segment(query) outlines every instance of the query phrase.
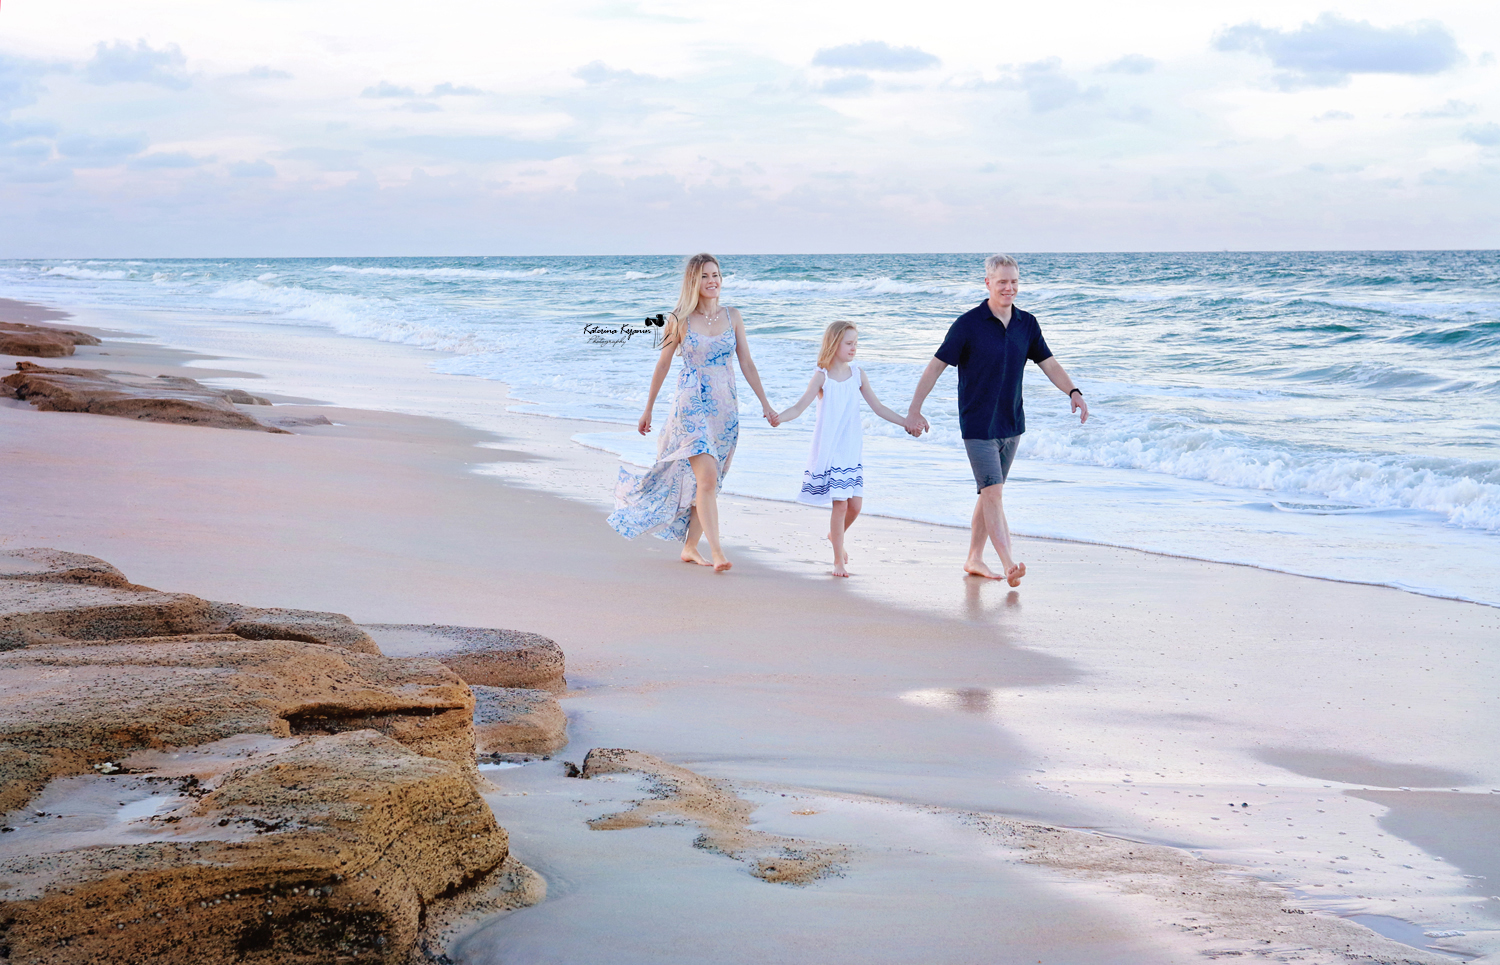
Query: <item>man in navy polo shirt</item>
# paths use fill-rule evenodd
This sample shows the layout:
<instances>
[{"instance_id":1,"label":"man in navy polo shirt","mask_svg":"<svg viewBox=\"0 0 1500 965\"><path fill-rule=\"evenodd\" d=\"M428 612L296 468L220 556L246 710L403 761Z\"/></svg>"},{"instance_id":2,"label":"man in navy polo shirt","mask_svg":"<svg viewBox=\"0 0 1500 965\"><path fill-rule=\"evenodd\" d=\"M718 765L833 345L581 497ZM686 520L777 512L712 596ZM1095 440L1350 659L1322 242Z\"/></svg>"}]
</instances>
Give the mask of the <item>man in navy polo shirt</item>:
<instances>
[{"instance_id":1,"label":"man in navy polo shirt","mask_svg":"<svg viewBox=\"0 0 1500 965\"><path fill-rule=\"evenodd\" d=\"M916 435L929 428L920 408L941 374L950 364L959 367L958 399L961 431L979 494L971 521L971 541L964 569L967 574L1006 581L1016 587L1027 572L1024 564L1013 560L1010 535L1002 503L1003 486L1025 427L1022 403L1022 375L1027 359L1036 363L1058 389L1068 394L1072 411L1079 412L1081 423L1087 420L1089 407L1047 345L1034 315L1013 306L1019 283L1018 263L1008 255L994 254L985 260L985 282L989 298L957 319L922 375L911 403L905 428ZM982 560L987 538L999 554L1003 573L994 573Z\"/></svg>"}]
</instances>

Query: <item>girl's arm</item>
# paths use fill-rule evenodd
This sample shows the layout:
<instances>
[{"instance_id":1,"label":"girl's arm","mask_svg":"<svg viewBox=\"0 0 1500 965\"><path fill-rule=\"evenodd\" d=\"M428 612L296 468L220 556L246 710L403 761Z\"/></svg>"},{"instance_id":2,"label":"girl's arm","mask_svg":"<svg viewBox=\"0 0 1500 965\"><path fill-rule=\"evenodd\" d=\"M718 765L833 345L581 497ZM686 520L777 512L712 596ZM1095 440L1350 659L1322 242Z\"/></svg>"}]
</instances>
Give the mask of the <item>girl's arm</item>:
<instances>
[{"instance_id":1,"label":"girl's arm","mask_svg":"<svg viewBox=\"0 0 1500 965\"><path fill-rule=\"evenodd\" d=\"M670 369L672 357L677 345L676 338L668 338L664 343L658 360L654 369L644 412L638 422L638 432L644 435L650 432L653 409L658 394Z\"/></svg>"},{"instance_id":2,"label":"girl's arm","mask_svg":"<svg viewBox=\"0 0 1500 965\"><path fill-rule=\"evenodd\" d=\"M806 391L796 404L784 411L778 414L778 422L788 422L794 420L807 408L822 387L826 378L825 372L820 369L814 373Z\"/></svg>"},{"instance_id":3,"label":"girl's arm","mask_svg":"<svg viewBox=\"0 0 1500 965\"><path fill-rule=\"evenodd\" d=\"M906 419L900 416L895 412L880 402L869 383L867 375L862 367L860 370L861 378L860 392L870 407L878 416L887 421L907 428Z\"/></svg>"},{"instance_id":4,"label":"girl's arm","mask_svg":"<svg viewBox=\"0 0 1500 965\"><path fill-rule=\"evenodd\" d=\"M763 415L773 427L779 425L779 419L764 391L755 366L744 330L742 316L736 308L729 309L733 319L736 335L736 352L741 370L748 384L761 402L763 407Z\"/></svg>"}]
</instances>

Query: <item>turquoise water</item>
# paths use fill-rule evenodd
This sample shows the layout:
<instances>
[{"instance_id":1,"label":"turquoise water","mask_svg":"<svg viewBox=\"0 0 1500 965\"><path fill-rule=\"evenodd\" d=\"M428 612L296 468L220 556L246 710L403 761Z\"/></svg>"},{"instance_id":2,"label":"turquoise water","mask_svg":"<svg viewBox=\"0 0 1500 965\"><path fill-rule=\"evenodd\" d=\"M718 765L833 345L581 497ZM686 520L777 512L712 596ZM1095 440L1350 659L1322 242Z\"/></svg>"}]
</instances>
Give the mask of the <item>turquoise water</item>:
<instances>
[{"instance_id":1,"label":"turquoise water","mask_svg":"<svg viewBox=\"0 0 1500 965\"><path fill-rule=\"evenodd\" d=\"M1500 253L1463 251L1020 255L1023 288L1016 304L1037 314L1051 346L1088 397L1094 415L1084 427L1069 415L1066 400L1033 368L1026 385L1028 428L1006 497L1016 532L1136 547L1500 604ZM601 422L579 440L637 461L649 459L653 443L620 429L638 416L656 354L648 337L592 341L586 325L617 325L672 308L681 260L667 257L0 261L0 295L59 303L247 317L266 327L316 325L352 338L374 338L440 350L433 363L440 371L504 380L538 412ZM881 399L903 411L921 369L955 316L983 299L979 255L725 256L725 302L741 307L766 388L779 408L792 403L807 383L822 326L836 317L861 325L860 356ZM917 442L870 415L866 421L867 511L965 525L974 499L957 429L954 378L950 372L925 408L934 431ZM727 489L768 498L792 499L810 438L811 418L771 431L742 385L746 430Z\"/></svg>"}]
</instances>

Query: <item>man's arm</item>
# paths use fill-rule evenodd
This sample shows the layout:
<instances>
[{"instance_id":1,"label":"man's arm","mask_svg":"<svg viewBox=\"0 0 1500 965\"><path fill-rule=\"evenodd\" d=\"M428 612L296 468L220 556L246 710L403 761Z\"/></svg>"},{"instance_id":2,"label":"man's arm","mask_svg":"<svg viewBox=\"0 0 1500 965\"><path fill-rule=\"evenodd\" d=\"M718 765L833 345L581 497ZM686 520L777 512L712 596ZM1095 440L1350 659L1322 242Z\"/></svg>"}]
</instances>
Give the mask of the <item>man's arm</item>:
<instances>
[{"instance_id":1,"label":"man's arm","mask_svg":"<svg viewBox=\"0 0 1500 965\"><path fill-rule=\"evenodd\" d=\"M1068 394L1071 403L1070 410L1076 412L1081 410L1080 423L1086 422L1088 417L1088 407L1080 391L1075 392L1075 386L1063 367L1057 360L1055 356L1050 356L1037 364L1058 389Z\"/></svg>"},{"instance_id":2,"label":"man's arm","mask_svg":"<svg viewBox=\"0 0 1500 965\"><path fill-rule=\"evenodd\" d=\"M949 366L935 356L928 363L919 381L910 404L905 428L914 436L930 428L927 422L921 415L921 407L942 373Z\"/></svg>"}]
</instances>

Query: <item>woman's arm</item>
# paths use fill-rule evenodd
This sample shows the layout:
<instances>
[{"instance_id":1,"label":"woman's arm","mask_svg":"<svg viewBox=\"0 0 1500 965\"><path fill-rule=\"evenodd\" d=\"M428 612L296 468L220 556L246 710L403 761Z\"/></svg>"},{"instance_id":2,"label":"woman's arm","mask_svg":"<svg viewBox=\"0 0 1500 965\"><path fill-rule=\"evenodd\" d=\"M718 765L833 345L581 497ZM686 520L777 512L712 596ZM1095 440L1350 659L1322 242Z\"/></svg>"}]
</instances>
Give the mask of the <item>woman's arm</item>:
<instances>
[{"instance_id":1,"label":"woman's arm","mask_svg":"<svg viewBox=\"0 0 1500 965\"><path fill-rule=\"evenodd\" d=\"M652 427L651 422L654 405L658 394L670 369L672 357L677 345L676 340L671 338L665 341L653 372L645 409L638 422L638 432L643 435L650 432Z\"/></svg>"},{"instance_id":2,"label":"woman's arm","mask_svg":"<svg viewBox=\"0 0 1500 965\"><path fill-rule=\"evenodd\" d=\"M869 406L878 416L887 421L901 426L909 432L911 431L907 424L907 419L901 416L880 402L878 398L873 391L865 372L861 367L860 371L861 379L860 392Z\"/></svg>"},{"instance_id":3,"label":"woman's arm","mask_svg":"<svg viewBox=\"0 0 1500 965\"><path fill-rule=\"evenodd\" d=\"M810 404L822 387L826 378L825 372L820 369L814 373L806 391L796 404L784 411L778 414L778 422L788 422L796 419Z\"/></svg>"},{"instance_id":4,"label":"woman's arm","mask_svg":"<svg viewBox=\"0 0 1500 965\"><path fill-rule=\"evenodd\" d=\"M729 309L733 318L736 335L736 354L743 374L748 384L761 402L763 407L763 415L773 427L779 425L779 419L764 391L748 345L748 340L745 335L742 317L737 309Z\"/></svg>"}]
</instances>

